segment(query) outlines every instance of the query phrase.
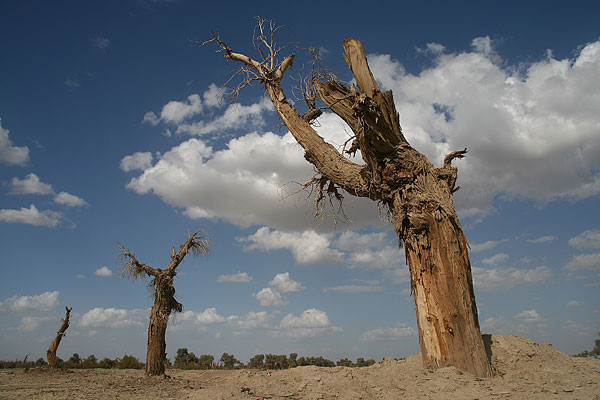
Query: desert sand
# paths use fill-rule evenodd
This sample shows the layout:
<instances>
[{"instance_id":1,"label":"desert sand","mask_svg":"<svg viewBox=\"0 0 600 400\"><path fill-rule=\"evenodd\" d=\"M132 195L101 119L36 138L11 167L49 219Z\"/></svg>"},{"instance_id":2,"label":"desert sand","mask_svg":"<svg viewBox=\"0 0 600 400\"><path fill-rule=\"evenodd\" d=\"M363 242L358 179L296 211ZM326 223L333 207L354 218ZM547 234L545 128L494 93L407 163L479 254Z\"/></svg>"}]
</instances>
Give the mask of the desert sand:
<instances>
[{"instance_id":1,"label":"desert sand","mask_svg":"<svg viewBox=\"0 0 600 400\"><path fill-rule=\"evenodd\" d=\"M401 360L386 358L370 367L354 368L340 367L328 368L309 366L277 371L245 370L227 370L185 371L172 369L168 370L168 378L147 378L142 370L73 370L50 372L44 369L18 370L0 370L0 399L11 399L225 399L324 399L456 399L600 399L600 359L574 358L558 351L548 344L538 344L519 336L491 335L491 361L499 374L492 379L480 379L449 366L432 372L422 367L420 354Z\"/></svg>"}]
</instances>

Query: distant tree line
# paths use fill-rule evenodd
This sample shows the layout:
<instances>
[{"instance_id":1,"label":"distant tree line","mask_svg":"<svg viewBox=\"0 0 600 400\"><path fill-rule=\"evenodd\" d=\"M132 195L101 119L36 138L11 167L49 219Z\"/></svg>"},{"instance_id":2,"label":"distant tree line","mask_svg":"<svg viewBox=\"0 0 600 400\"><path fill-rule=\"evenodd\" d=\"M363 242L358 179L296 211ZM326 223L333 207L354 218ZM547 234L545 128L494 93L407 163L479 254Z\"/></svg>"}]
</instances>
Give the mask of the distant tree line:
<instances>
[{"instance_id":1,"label":"distant tree line","mask_svg":"<svg viewBox=\"0 0 600 400\"><path fill-rule=\"evenodd\" d=\"M600 358L600 339L596 339L594 344L594 348L590 351L585 350L580 353L574 355L574 357L589 357ZM596 335L600 337L600 332L599 331Z\"/></svg>"},{"instance_id":2,"label":"distant tree line","mask_svg":"<svg viewBox=\"0 0 600 400\"><path fill-rule=\"evenodd\" d=\"M347 358L342 358L336 363L321 356L317 357L298 357L297 353L292 353L288 355L258 354L251 358L246 365L225 351L217 361L213 355L204 354L198 357L193 352L189 352L187 348L178 348L173 364L166 358L166 367L188 370L226 369L230 370L243 368L272 370L294 368L300 366L306 366L333 367L337 366L354 367L372 366L376 360L359 358L354 362ZM99 361L94 354L82 359L78 353L74 353L66 362L58 357L58 368L69 369L91 369L95 368L112 369L143 369L145 365L134 356L125 354L120 358L111 359L107 357ZM0 361L0 368L30 368L43 367L47 365L46 361L41 357L36 361L27 361L27 357L22 361Z\"/></svg>"},{"instance_id":3,"label":"distant tree line","mask_svg":"<svg viewBox=\"0 0 600 400\"><path fill-rule=\"evenodd\" d=\"M238 369L245 368L274 370L279 369L285 369L310 365L324 367L344 366L349 367L360 367L372 365L376 362L372 359L357 358L356 364L347 358L341 359L336 363L321 356L317 357L298 357L297 353L292 353L288 356L284 355L264 354L259 354L252 357L246 365L238 360L232 355L224 352L217 363L212 355L202 355L198 358L193 352L189 352L187 348L180 348L177 351L173 367L181 369Z\"/></svg>"},{"instance_id":4,"label":"distant tree line","mask_svg":"<svg viewBox=\"0 0 600 400\"><path fill-rule=\"evenodd\" d=\"M74 353L67 361L57 358L58 362L58 368L71 369L86 369L99 368L110 369L114 368L119 369L140 369L144 368L144 363L140 362L136 357L126 354L121 358L111 359L107 357L99 361L93 354L83 360L78 353ZM42 367L47 365L46 361L42 358L39 358L36 362L24 360L22 361L0 361L0 369L7 368L29 368Z\"/></svg>"}]
</instances>

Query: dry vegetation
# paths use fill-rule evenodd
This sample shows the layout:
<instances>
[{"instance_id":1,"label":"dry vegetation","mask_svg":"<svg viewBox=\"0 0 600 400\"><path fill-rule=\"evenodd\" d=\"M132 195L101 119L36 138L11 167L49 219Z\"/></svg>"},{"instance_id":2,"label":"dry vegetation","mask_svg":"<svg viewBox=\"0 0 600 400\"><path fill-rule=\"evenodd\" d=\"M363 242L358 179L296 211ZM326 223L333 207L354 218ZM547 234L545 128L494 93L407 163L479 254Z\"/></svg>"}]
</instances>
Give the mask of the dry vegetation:
<instances>
[{"instance_id":1,"label":"dry vegetation","mask_svg":"<svg viewBox=\"0 0 600 400\"><path fill-rule=\"evenodd\" d=\"M491 338L492 365L499 371L495 378L477 378L454 367L444 367L432 373L423 367L420 354L403 360L386 359L369 367L357 368L340 367L328 368L309 366L278 371L250 370L168 370L169 378L147 377L142 370L71 370L52 372L44 369L20 370L0 370L0 398L7 399L40 398L99 399L114 398L141 399L373 399L540 399L557 398L580 399L600 399L600 359L570 357L556 350L549 344L537 344L523 337L494 335Z\"/></svg>"}]
</instances>

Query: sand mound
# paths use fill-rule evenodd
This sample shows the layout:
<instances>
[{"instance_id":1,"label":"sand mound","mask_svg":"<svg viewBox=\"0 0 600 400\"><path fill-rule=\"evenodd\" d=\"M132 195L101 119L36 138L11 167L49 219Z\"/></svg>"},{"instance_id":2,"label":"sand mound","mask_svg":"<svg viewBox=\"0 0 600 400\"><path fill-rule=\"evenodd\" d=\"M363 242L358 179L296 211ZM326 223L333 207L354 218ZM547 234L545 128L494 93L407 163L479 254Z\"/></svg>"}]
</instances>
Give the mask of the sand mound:
<instances>
[{"instance_id":1,"label":"sand mound","mask_svg":"<svg viewBox=\"0 0 600 400\"><path fill-rule=\"evenodd\" d=\"M170 370L171 379L146 378L140 370L78 370L71 373L26 373L20 370L0 370L0 397L8 399L29 398L80 398L93 399L116 398L141 399L165 398L182 399L287 399L291 400L368 399L545 399L549 398L600 399L600 360L573 358L558 351L548 344L539 344L518 336L485 335L485 340L498 375L491 379L480 379L451 367L443 368L433 372L424 369L419 354L403 360L387 358L369 367L357 368L338 367L328 368L309 366L280 371L239 370L231 371L190 371Z\"/></svg>"}]
</instances>

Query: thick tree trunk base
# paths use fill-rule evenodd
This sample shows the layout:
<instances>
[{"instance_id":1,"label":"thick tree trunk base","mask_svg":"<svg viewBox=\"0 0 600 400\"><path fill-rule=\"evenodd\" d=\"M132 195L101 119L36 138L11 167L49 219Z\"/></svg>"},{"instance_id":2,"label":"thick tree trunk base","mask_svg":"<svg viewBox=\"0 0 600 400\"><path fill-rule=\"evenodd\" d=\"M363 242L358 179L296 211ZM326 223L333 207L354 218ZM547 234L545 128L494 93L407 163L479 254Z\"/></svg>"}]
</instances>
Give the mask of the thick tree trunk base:
<instances>
[{"instance_id":1,"label":"thick tree trunk base","mask_svg":"<svg viewBox=\"0 0 600 400\"><path fill-rule=\"evenodd\" d=\"M406 252L410 268L412 290L415 302L423 361L426 368L436 369L446 366L452 366L480 377L489 377L494 374L480 331L473 288L470 264L462 231L447 218L439 221L431 218L427 233L416 234L406 240Z\"/></svg>"},{"instance_id":2,"label":"thick tree trunk base","mask_svg":"<svg viewBox=\"0 0 600 400\"><path fill-rule=\"evenodd\" d=\"M62 339L65 335L70 323L70 315L72 308L65 307L66 311L65 317L62 321L61 327L59 329L55 338L51 343L47 352L47 357L48 365L49 369L54 370L58 368L58 358L56 354L59 346Z\"/></svg>"}]
</instances>

